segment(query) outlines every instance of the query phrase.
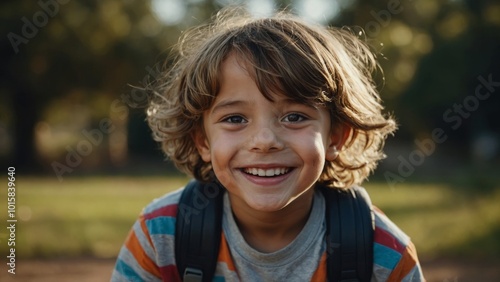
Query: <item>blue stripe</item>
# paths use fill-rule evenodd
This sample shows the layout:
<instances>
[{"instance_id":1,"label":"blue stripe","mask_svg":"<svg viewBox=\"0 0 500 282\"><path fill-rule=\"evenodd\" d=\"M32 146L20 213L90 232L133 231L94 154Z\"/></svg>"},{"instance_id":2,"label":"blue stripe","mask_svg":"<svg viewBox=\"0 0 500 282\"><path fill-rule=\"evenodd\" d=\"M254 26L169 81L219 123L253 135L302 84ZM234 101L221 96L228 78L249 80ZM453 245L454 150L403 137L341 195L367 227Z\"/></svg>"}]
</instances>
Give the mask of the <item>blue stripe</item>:
<instances>
[{"instance_id":1,"label":"blue stripe","mask_svg":"<svg viewBox=\"0 0 500 282\"><path fill-rule=\"evenodd\" d=\"M225 282L225 278L222 276L214 276L213 280L211 281L214 282Z\"/></svg>"},{"instance_id":2,"label":"blue stripe","mask_svg":"<svg viewBox=\"0 0 500 282\"><path fill-rule=\"evenodd\" d=\"M143 279L128 265L122 260L118 258L116 264L115 269L130 281L143 281Z\"/></svg>"},{"instance_id":3,"label":"blue stripe","mask_svg":"<svg viewBox=\"0 0 500 282\"><path fill-rule=\"evenodd\" d=\"M376 264L388 269L393 270L396 266L400 260L402 256L400 253L392 249L377 243L374 243L374 264Z\"/></svg>"},{"instance_id":4,"label":"blue stripe","mask_svg":"<svg viewBox=\"0 0 500 282\"><path fill-rule=\"evenodd\" d=\"M161 216L150 219L145 221L146 225L151 236L152 235L157 235L161 234L174 235L175 230L176 220L174 217Z\"/></svg>"}]
</instances>

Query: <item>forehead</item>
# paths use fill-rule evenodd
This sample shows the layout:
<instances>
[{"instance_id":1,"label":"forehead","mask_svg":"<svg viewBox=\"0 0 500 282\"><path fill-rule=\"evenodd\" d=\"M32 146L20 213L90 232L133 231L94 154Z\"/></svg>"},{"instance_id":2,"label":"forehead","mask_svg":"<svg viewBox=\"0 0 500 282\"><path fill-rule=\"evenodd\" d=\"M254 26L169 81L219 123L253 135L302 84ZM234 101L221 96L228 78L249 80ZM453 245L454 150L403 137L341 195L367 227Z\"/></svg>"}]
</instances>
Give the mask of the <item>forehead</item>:
<instances>
[{"instance_id":1,"label":"forehead","mask_svg":"<svg viewBox=\"0 0 500 282\"><path fill-rule=\"evenodd\" d=\"M255 95L263 96L270 101L274 101L274 96L278 95L272 91L266 96L261 90L256 79L255 71L251 63L246 59L239 56L233 52L228 55L221 64L219 74L219 81L220 85L219 90L215 97L217 101L224 100L241 100L241 98L252 100L261 97L255 97Z\"/></svg>"},{"instance_id":2,"label":"forehead","mask_svg":"<svg viewBox=\"0 0 500 282\"><path fill-rule=\"evenodd\" d=\"M221 63L220 76L220 88L213 102L211 112L223 109L227 109L236 106L254 106L259 107L262 103L266 103L264 98L278 108L287 107L292 105L299 104L315 108L321 108L315 103L304 103L295 98L291 95L286 95L285 93L267 89L265 84L260 88L255 78L255 70L251 64L244 58L239 57L237 54L231 54ZM266 94L260 89L265 89L269 91Z\"/></svg>"},{"instance_id":3,"label":"forehead","mask_svg":"<svg viewBox=\"0 0 500 282\"><path fill-rule=\"evenodd\" d=\"M222 62L219 73L220 73L220 80L221 84L229 83L234 82L235 79L239 81L240 80L250 79L255 82L254 76L255 72L249 61L241 56L236 54L235 52L230 52L226 58Z\"/></svg>"},{"instance_id":4,"label":"forehead","mask_svg":"<svg viewBox=\"0 0 500 282\"><path fill-rule=\"evenodd\" d=\"M232 51L222 63L220 69L220 78L219 76L220 87L218 97L220 92L228 93L241 92L251 97L257 93L263 96L268 100L272 102L278 101L290 103L294 101L292 95L288 95L283 91L281 91L281 86L275 86L280 84L279 80L277 79L271 82L269 78L259 80L259 76L257 68L249 59Z\"/></svg>"},{"instance_id":5,"label":"forehead","mask_svg":"<svg viewBox=\"0 0 500 282\"><path fill-rule=\"evenodd\" d=\"M216 93L216 97L221 91L234 91L234 88L243 88L243 91L258 90L258 92L268 100L272 102L279 100L289 102L300 102L305 103L302 99L298 98L294 92L290 91L286 91L283 85L284 78L260 66L253 62L254 59L245 54L241 54L240 52L231 51L225 59L221 62L219 73L219 93Z\"/></svg>"}]
</instances>

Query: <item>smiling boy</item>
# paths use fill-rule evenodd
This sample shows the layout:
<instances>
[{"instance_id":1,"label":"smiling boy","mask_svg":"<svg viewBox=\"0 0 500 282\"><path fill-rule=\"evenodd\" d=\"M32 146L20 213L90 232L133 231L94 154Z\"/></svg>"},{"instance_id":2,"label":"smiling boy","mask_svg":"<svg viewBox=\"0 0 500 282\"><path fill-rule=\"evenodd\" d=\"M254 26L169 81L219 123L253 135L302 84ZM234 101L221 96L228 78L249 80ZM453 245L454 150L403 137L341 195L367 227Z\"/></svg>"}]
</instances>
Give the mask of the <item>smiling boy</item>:
<instances>
[{"instance_id":1,"label":"smiling boy","mask_svg":"<svg viewBox=\"0 0 500 282\"><path fill-rule=\"evenodd\" d=\"M148 111L148 119L156 140L161 142L166 155L182 170L202 182L218 181L225 189L223 208L221 241L214 281L327 281L325 260L328 255L325 240L325 199L317 188L344 189L361 184L383 156L381 149L387 135L396 130L393 119L383 115L379 97L370 74L377 66L374 57L367 46L346 30L327 28L307 23L289 14L281 13L269 18L255 19L231 11L220 14L212 25L187 33L180 42L177 62L153 91L159 98L152 101ZM127 238L118 258L112 281L180 281L174 253L175 223L182 189L166 195L146 207ZM413 244L382 212L374 208L375 217L373 274L372 281L422 281L423 277Z\"/></svg>"},{"instance_id":2,"label":"smiling boy","mask_svg":"<svg viewBox=\"0 0 500 282\"><path fill-rule=\"evenodd\" d=\"M341 146L347 136L340 130L332 131L329 114L325 107L314 107L296 102L283 95L277 94L267 98L262 94L247 70L252 67L239 60L236 54L230 54L222 63L220 77L221 87L212 107L203 114L203 131L196 135L196 145L204 162L211 163L216 177L227 190L234 215L238 220L238 225L246 241L257 250L265 252L277 251L290 243L303 228L311 208L314 192L312 188L321 174L326 160L333 161L338 153L336 148Z\"/></svg>"}]
</instances>

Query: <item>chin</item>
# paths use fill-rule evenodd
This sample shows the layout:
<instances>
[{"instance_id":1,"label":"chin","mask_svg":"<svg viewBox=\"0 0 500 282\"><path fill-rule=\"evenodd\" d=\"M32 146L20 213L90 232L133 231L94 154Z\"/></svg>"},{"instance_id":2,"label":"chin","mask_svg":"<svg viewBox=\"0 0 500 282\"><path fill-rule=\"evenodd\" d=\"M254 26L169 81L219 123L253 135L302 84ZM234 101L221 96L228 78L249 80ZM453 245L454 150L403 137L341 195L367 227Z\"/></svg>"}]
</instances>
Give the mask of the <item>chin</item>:
<instances>
[{"instance_id":1,"label":"chin","mask_svg":"<svg viewBox=\"0 0 500 282\"><path fill-rule=\"evenodd\" d=\"M270 203L269 198L268 198L263 201L246 201L247 205L253 209L256 210L263 212L273 212L278 211L284 208L287 204L286 202L277 201L271 202Z\"/></svg>"}]
</instances>

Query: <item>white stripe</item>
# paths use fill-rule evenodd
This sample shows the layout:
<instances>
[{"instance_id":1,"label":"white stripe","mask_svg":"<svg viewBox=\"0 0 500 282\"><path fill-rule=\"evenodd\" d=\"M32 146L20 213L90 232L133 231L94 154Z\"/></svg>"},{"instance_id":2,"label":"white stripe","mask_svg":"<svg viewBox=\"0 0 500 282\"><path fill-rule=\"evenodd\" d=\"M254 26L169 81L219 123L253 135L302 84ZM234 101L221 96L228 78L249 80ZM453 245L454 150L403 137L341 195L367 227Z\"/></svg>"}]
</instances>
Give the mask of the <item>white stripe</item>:
<instances>
[{"instance_id":1,"label":"white stripe","mask_svg":"<svg viewBox=\"0 0 500 282\"><path fill-rule=\"evenodd\" d=\"M183 187L171 192L170 192L160 197L153 200L150 204L146 206L143 212L145 214L150 213L158 209L169 205L178 204L181 195L184 188L185 187Z\"/></svg>"},{"instance_id":2,"label":"white stripe","mask_svg":"<svg viewBox=\"0 0 500 282\"><path fill-rule=\"evenodd\" d=\"M169 265L175 265L174 241L174 236L170 235L162 234L150 235L155 249L158 250L156 258L157 264L161 267Z\"/></svg>"}]
</instances>

